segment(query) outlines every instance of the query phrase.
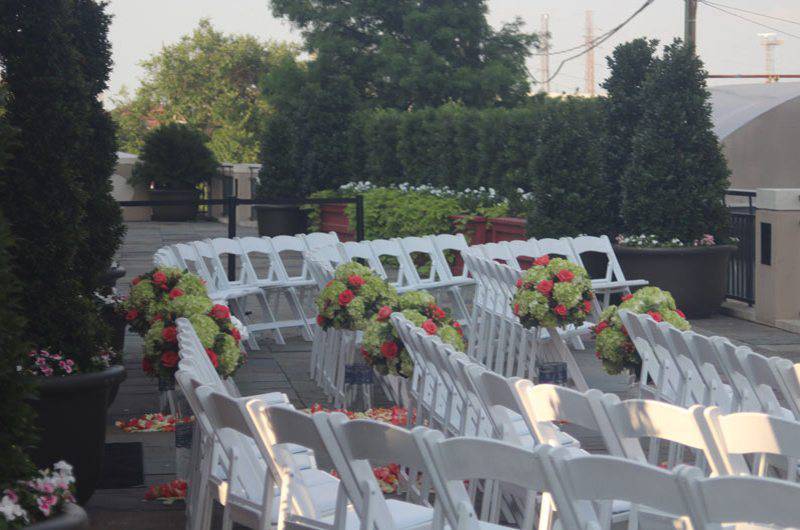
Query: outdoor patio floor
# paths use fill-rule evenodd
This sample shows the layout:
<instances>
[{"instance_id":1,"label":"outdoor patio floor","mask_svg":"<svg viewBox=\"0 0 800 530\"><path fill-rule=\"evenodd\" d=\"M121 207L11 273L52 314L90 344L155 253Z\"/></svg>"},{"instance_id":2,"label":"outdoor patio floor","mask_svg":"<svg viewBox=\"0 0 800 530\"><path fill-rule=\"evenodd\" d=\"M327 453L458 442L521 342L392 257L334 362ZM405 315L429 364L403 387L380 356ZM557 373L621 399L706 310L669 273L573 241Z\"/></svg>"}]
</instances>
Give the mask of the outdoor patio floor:
<instances>
[{"instance_id":1,"label":"outdoor patio floor","mask_svg":"<svg viewBox=\"0 0 800 530\"><path fill-rule=\"evenodd\" d=\"M175 463L173 433L127 434L114 426L114 421L130 419L158 409L157 383L144 375L140 367L142 341L138 336L128 333L125 350L125 365L129 374L109 412L107 438L107 444L141 444L144 458L144 484L121 489L98 489L88 505L92 529L103 530L120 529L153 530L183 528L185 524L182 501L170 506L142 500L148 486L169 481L174 477ZM294 333L284 346L276 346L272 340L260 340L260 349L250 353L247 363L234 377L244 394L278 391L286 393L295 406L305 409L315 403L325 403L325 396L308 375L310 344ZM128 232L117 260L127 269L127 275L118 284L124 293L132 277L152 269L152 256L157 249L166 244L215 237L227 237L227 226L213 222L177 223L136 222L127 224ZM706 334L723 335L767 355L779 355L800 362L800 335L725 316L717 316L713 318L692 321L694 330ZM590 386L605 391L625 395L629 388L627 376L606 376L594 355L591 343L587 343L585 350L573 352ZM241 227L238 235L254 235L254 228ZM589 450L599 448L590 438L585 445ZM107 469L121 467L118 462L106 461Z\"/></svg>"}]
</instances>

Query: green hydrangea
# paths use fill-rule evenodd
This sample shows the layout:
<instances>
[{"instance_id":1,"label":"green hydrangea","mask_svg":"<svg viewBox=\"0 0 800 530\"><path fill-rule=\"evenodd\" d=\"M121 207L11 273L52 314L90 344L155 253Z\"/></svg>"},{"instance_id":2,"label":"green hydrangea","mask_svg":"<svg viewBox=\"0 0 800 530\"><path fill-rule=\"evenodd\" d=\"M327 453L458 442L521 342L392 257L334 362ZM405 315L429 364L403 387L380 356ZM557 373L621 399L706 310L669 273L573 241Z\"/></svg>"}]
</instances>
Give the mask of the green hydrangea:
<instances>
[{"instance_id":1,"label":"green hydrangea","mask_svg":"<svg viewBox=\"0 0 800 530\"><path fill-rule=\"evenodd\" d=\"M611 305L604 310L597 325L593 329L596 341L596 355L602 361L605 371L610 374L617 374L625 370L637 376L641 370L641 359L633 343L628 336L619 316L619 310L625 310L639 314L649 313L656 321L665 321L679 329L685 331L691 328L690 324L682 314L677 310L674 299L670 293L649 285L637 291L633 295L629 295L617 306Z\"/></svg>"},{"instance_id":2,"label":"green hydrangea","mask_svg":"<svg viewBox=\"0 0 800 530\"><path fill-rule=\"evenodd\" d=\"M214 319L204 314L196 314L188 317L194 328L200 340L204 347L209 348L213 347L216 337L220 332L219 328Z\"/></svg>"},{"instance_id":3,"label":"green hydrangea","mask_svg":"<svg viewBox=\"0 0 800 530\"><path fill-rule=\"evenodd\" d=\"M207 290L205 285L200 277L194 274L187 273L183 275L177 283L176 287L182 290L186 296L207 296Z\"/></svg>"},{"instance_id":4,"label":"green hydrangea","mask_svg":"<svg viewBox=\"0 0 800 530\"><path fill-rule=\"evenodd\" d=\"M551 258L544 256L536 260L534 266L525 271L518 283L512 303L513 310L523 325L529 328L540 327L562 327L570 324L581 325L593 308L594 293L591 288L591 281L586 271L580 266L561 258Z\"/></svg>"},{"instance_id":5,"label":"green hydrangea","mask_svg":"<svg viewBox=\"0 0 800 530\"><path fill-rule=\"evenodd\" d=\"M412 309L420 311L424 310L432 305L436 305L436 300L434 296L425 291L409 291L399 296L399 310L405 310Z\"/></svg>"},{"instance_id":6,"label":"green hydrangea","mask_svg":"<svg viewBox=\"0 0 800 530\"><path fill-rule=\"evenodd\" d=\"M197 314L207 314L211 309L214 303L205 295L186 295L175 298L168 303L166 309L169 313L173 314L175 318L186 317Z\"/></svg>"},{"instance_id":7,"label":"green hydrangea","mask_svg":"<svg viewBox=\"0 0 800 530\"><path fill-rule=\"evenodd\" d=\"M369 320L384 306L397 307L397 294L395 289L370 269L356 262L348 262L337 267L332 281L322 289L316 300L318 312L318 322L324 330L329 328L355 330L364 330Z\"/></svg>"}]
</instances>

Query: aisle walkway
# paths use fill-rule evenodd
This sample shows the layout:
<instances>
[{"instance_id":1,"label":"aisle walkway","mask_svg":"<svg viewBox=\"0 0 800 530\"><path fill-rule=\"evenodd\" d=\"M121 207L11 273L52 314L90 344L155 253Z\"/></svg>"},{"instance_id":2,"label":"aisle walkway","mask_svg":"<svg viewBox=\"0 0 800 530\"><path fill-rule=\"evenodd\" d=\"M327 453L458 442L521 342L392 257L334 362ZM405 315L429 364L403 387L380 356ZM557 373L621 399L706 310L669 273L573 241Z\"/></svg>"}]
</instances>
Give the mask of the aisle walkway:
<instances>
[{"instance_id":1,"label":"aisle walkway","mask_svg":"<svg viewBox=\"0 0 800 530\"><path fill-rule=\"evenodd\" d=\"M140 443L144 462L144 486L99 490L88 505L93 529L154 530L180 528L184 527L183 502L168 507L142 500L147 486L168 481L174 477L174 462L173 435L168 433L126 434L112 425L115 420L131 418L158 409L157 383L143 374L140 368L142 342L138 336L129 334L126 341L125 360L128 375L109 414L107 442L116 450L128 455ZM245 394L273 391L285 392L297 407L305 408L315 403L324 403L324 395L308 377L310 344L294 334L285 346L278 347L268 340L261 340L261 349L251 353L247 365L238 372L235 379ZM218 223L159 223L142 222L128 224L128 233L119 255L119 263L129 271L120 283L125 291L131 278L152 268L152 256L156 249L165 244L227 235L226 227ZM700 333L723 335L768 355L780 355L800 362L800 335L724 316L693 321L694 329ZM591 342L586 342L587 350L573 352L590 386L606 391L624 394L629 390L628 377L606 375L594 355ZM105 462L108 474L112 468L123 475L126 469L124 457ZM253 228L241 228L240 236L254 234Z\"/></svg>"}]
</instances>

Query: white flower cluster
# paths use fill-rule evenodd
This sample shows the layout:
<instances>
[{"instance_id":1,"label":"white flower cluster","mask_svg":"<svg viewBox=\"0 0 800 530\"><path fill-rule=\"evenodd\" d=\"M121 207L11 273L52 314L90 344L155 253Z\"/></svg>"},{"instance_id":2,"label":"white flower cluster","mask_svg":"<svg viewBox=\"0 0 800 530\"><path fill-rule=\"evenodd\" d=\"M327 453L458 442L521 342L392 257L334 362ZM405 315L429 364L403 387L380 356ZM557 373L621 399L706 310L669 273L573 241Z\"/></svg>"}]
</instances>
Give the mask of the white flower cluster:
<instances>
[{"instance_id":1,"label":"white flower cluster","mask_svg":"<svg viewBox=\"0 0 800 530\"><path fill-rule=\"evenodd\" d=\"M440 197L451 197L463 201L467 201L493 203L498 203L508 199L501 197L496 190L490 187L469 188L459 191L446 186L438 187L426 184L414 185L406 182L398 184L381 186L374 184L369 181L359 181L357 182L351 182L340 186L339 191L346 192L362 193L379 188L392 188L397 189L403 192L413 192L424 193ZM531 200L533 196L531 192L526 192L519 187L516 191L521 199L525 201Z\"/></svg>"},{"instance_id":2,"label":"white flower cluster","mask_svg":"<svg viewBox=\"0 0 800 530\"><path fill-rule=\"evenodd\" d=\"M62 460L53 465L53 470L41 470L38 477L28 481L20 482L20 486L16 491L9 488L4 490L0 499L0 512L8 523L16 521L30 522L31 517L20 501L20 495L17 491L25 490L34 496L36 504L41 516L36 518L49 517L61 502L75 502L71 487L75 480L72 471L72 466ZM31 505L28 509L34 508Z\"/></svg>"},{"instance_id":3,"label":"white flower cluster","mask_svg":"<svg viewBox=\"0 0 800 530\"><path fill-rule=\"evenodd\" d=\"M686 247L713 246L717 244L713 235L707 233L701 238L688 243L684 242L677 238L665 241L661 241L654 235L647 235L642 234L638 235L618 235L616 238L616 243L623 246L642 248L677 248Z\"/></svg>"}]
</instances>

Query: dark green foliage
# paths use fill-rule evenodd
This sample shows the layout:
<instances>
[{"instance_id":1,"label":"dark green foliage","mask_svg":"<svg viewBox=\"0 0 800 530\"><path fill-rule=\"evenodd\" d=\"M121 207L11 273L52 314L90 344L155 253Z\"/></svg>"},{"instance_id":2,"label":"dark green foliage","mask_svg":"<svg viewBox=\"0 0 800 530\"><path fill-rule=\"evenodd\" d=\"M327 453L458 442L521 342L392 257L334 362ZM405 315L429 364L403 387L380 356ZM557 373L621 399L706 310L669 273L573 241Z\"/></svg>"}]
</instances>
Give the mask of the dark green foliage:
<instances>
[{"instance_id":1,"label":"dark green foliage","mask_svg":"<svg viewBox=\"0 0 800 530\"><path fill-rule=\"evenodd\" d=\"M90 359L103 343L104 329L100 324L95 306L88 295L97 271L105 265L119 242L118 216L107 200L107 182L111 166L108 158L114 142L102 132L102 111L96 101L96 95L105 85L109 61L106 37L107 20L100 7L89 0L8 0L0 4L0 61L9 96L3 119L17 131L16 142L9 148L9 161L0 172L0 205L6 216L16 243L11 252L12 269L24 286L24 294L19 300L21 312L28 320L24 336L33 345L72 356L82 370L91 368ZM92 244L98 244L98 259L88 259L85 254ZM95 230L109 230L106 234L90 233L89 224ZM88 200L96 203L87 208Z\"/></svg>"},{"instance_id":2,"label":"dark green foliage","mask_svg":"<svg viewBox=\"0 0 800 530\"><path fill-rule=\"evenodd\" d=\"M80 168L79 181L88 194L83 225L86 235L83 246L80 272L87 295L91 295L97 288L99 276L107 271L124 235L121 209L112 195L113 186L110 177L114 171L117 159L116 128L109 114L96 98L106 88L111 66L111 48L107 35L111 17L105 11L106 3L97 3L93 0L75 0L75 41L81 54L89 101L87 133L79 149L74 152Z\"/></svg>"},{"instance_id":3,"label":"dark green foliage","mask_svg":"<svg viewBox=\"0 0 800 530\"><path fill-rule=\"evenodd\" d=\"M536 238L575 236L580 234L601 235L612 235L614 212L605 176L606 137L602 133L605 128L603 108L596 101L573 98L545 105L537 120L540 126L536 152L531 161L532 186L534 206L527 219L527 232Z\"/></svg>"},{"instance_id":4,"label":"dark green foliage","mask_svg":"<svg viewBox=\"0 0 800 530\"><path fill-rule=\"evenodd\" d=\"M619 213L621 201L620 181L630 162L632 137L647 105L647 101L643 99L642 88L648 71L652 64L658 41L641 38L618 45L607 59L610 75L602 85L607 91L605 102L607 116L605 133L608 137L607 148L607 167L609 199L613 205L612 211ZM614 228L617 233L622 230L621 219L616 219Z\"/></svg>"},{"instance_id":5,"label":"dark green foliage","mask_svg":"<svg viewBox=\"0 0 800 530\"><path fill-rule=\"evenodd\" d=\"M692 50L677 40L664 48L663 57L655 60L642 87L642 97L647 103L632 141L631 161L622 181L622 214L627 234L652 234L663 240L678 239L688 243L709 233L724 240L728 216L723 201L729 182L729 170L712 127L709 94L706 88L706 73L700 60Z\"/></svg>"},{"instance_id":6,"label":"dark green foliage","mask_svg":"<svg viewBox=\"0 0 800 530\"><path fill-rule=\"evenodd\" d=\"M324 69L351 80L359 98L368 106L404 109L437 106L450 101L459 101L471 106L515 105L526 98L529 88L525 61L536 42L535 35L523 33L520 19L493 30L486 18L486 0L450 0L431 2L357 0L352 1L296 0L272 0L273 15L286 18L302 30L307 49Z\"/></svg>"},{"instance_id":7,"label":"dark green foliage","mask_svg":"<svg viewBox=\"0 0 800 530\"><path fill-rule=\"evenodd\" d=\"M22 450L33 442L32 411L23 398L32 391L30 384L17 370L17 366L21 364L23 355L27 352L23 334L25 325L18 303L21 294L21 287L12 273L9 252L11 239L7 224L0 213L0 324L0 386L0 452L3 456L0 460L0 487L8 482L29 477L32 466ZM6 122L0 118L0 170L4 167L13 139L12 133Z\"/></svg>"},{"instance_id":8,"label":"dark green foliage","mask_svg":"<svg viewBox=\"0 0 800 530\"><path fill-rule=\"evenodd\" d=\"M195 189L198 184L206 182L216 174L219 164L211 151L206 145L202 134L188 125L177 123L170 123L158 127L149 132L145 139L143 148L130 179L131 184L147 186L155 182L155 189L190 190Z\"/></svg>"}]
</instances>

